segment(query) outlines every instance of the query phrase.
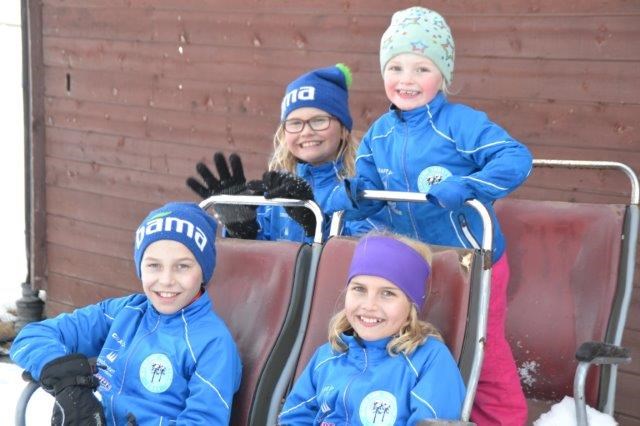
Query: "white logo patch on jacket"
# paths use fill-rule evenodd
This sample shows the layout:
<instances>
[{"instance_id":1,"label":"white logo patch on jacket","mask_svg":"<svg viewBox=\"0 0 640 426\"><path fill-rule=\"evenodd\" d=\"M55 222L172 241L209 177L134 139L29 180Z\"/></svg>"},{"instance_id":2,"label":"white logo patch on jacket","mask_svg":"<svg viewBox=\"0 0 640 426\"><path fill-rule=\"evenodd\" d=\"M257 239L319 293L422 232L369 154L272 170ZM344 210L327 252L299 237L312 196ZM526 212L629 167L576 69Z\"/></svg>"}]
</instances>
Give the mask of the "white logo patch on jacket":
<instances>
[{"instance_id":1,"label":"white logo patch on jacket","mask_svg":"<svg viewBox=\"0 0 640 426\"><path fill-rule=\"evenodd\" d=\"M146 389L154 393L161 393L167 390L171 385L173 378L173 367L170 360L166 355L157 353L149 355L141 364L139 374L141 382Z\"/></svg>"},{"instance_id":2,"label":"white logo patch on jacket","mask_svg":"<svg viewBox=\"0 0 640 426\"><path fill-rule=\"evenodd\" d=\"M419 192L424 193L428 193L432 185L435 185L453 174L447 169L443 167L439 166L431 166L424 169L419 175L417 184Z\"/></svg>"},{"instance_id":3,"label":"white logo patch on jacket","mask_svg":"<svg viewBox=\"0 0 640 426\"><path fill-rule=\"evenodd\" d=\"M370 393L363 399L360 405L359 412L360 421L366 426L389 426L394 425L398 414L397 401L394 395L386 391L377 390Z\"/></svg>"}]
</instances>

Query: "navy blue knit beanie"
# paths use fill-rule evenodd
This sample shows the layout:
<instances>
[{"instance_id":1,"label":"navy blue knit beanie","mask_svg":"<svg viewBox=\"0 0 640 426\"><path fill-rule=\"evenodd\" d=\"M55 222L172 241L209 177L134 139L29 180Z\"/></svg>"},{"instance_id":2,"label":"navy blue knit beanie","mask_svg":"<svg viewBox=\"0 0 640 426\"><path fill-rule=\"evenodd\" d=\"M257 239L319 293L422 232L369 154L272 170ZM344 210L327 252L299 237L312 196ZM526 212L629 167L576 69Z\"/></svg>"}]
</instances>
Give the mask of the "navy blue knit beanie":
<instances>
[{"instance_id":1,"label":"navy blue knit beanie","mask_svg":"<svg viewBox=\"0 0 640 426\"><path fill-rule=\"evenodd\" d=\"M172 240L182 243L191 251L201 267L203 276L203 283L207 284L213 273L216 261L215 239L217 226L215 219L195 203L179 202L173 202L151 212L142 222L135 233L134 259L137 275L141 278L141 263L145 250L151 243L161 240Z\"/></svg>"},{"instance_id":2,"label":"navy blue knit beanie","mask_svg":"<svg viewBox=\"0 0 640 426\"><path fill-rule=\"evenodd\" d=\"M345 64L337 64L332 66L314 70L299 77L288 85L281 106L281 120L285 120L288 115L294 110L305 107L312 107L320 109L336 117L350 132L352 128L352 120L349 109L348 98L348 90L351 84L352 78L350 69Z\"/></svg>"}]
</instances>

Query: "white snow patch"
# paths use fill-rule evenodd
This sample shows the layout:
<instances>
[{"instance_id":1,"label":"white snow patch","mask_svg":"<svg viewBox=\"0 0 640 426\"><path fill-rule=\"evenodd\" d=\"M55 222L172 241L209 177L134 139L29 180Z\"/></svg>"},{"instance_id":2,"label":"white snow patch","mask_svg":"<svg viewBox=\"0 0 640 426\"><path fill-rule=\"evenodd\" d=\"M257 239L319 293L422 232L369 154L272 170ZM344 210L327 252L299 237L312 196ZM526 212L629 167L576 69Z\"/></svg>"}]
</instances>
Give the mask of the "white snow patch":
<instances>
[{"instance_id":1,"label":"white snow patch","mask_svg":"<svg viewBox=\"0 0 640 426\"><path fill-rule=\"evenodd\" d=\"M521 366L518 368L518 372L521 379L521 382L527 386L532 386L537 380L535 376L538 372L539 366L539 362L531 360L533 361L527 361L523 362Z\"/></svg>"},{"instance_id":2,"label":"white snow patch","mask_svg":"<svg viewBox=\"0 0 640 426\"><path fill-rule=\"evenodd\" d=\"M563 400L551 407L550 411L541 415L533 424L533 426L576 426L575 402L573 397L565 396ZM619 424L610 416L596 410L591 407L587 406L587 414L589 426L615 426Z\"/></svg>"}]
</instances>

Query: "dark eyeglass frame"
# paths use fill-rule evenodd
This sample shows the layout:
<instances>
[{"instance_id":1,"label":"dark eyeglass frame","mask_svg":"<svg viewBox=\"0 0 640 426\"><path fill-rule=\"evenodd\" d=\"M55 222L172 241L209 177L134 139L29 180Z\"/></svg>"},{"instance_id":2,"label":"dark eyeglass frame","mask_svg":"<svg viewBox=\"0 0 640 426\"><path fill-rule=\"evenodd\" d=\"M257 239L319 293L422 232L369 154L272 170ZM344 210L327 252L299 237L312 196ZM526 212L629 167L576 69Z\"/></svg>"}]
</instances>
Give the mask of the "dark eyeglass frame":
<instances>
[{"instance_id":1,"label":"dark eyeglass frame","mask_svg":"<svg viewBox=\"0 0 640 426\"><path fill-rule=\"evenodd\" d=\"M297 118L293 119L283 120L281 123L283 128L285 132L293 134L301 133L307 124L314 131L320 131L328 129L331 125L331 121L335 119L335 117L328 115L318 115L310 118L306 120L298 119ZM292 131L287 127L295 123L303 123L299 130ZM327 119L326 124L322 123L318 128L316 123L316 125L312 124L314 120L318 120L319 119Z\"/></svg>"}]
</instances>

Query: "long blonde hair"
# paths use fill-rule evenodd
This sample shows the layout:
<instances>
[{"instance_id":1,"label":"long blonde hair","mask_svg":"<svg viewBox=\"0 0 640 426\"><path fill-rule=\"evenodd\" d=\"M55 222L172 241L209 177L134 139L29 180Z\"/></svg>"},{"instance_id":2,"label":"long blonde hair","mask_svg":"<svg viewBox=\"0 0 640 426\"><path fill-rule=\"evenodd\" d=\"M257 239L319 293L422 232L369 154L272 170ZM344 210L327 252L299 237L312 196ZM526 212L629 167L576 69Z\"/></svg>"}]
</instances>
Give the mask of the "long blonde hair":
<instances>
[{"instance_id":1,"label":"long blonde hair","mask_svg":"<svg viewBox=\"0 0 640 426\"><path fill-rule=\"evenodd\" d=\"M387 351L389 355L393 356L403 353L408 356L416 350L419 346L425 342L428 337L434 337L442 341L442 336L434 325L419 319L419 313L416 306L406 298L407 302L411 304L410 312L405 322L400 329L387 344ZM338 352L344 352L349 348L342 339L341 334L347 332L354 332L352 325L348 321L345 310L343 309L334 315L330 321L328 329L328 339L333 349ZM373 231L364 236L384 236L396 239L412 248L416 251L431 265L433 255L430 249L426 244L408 237L388 232Z\"/></svg>"},{"instance_id":2,"label":"long blonde hair","mask_svg":"<svg viewBox=\"0 0 640 426\"><path fill-rule=\"evenodd\" d=\"M285 140L285 132L282 122L276 132L273 139L274 153L269 162L269 170L274 171L283 170L295 174L298 159L292 155L287 146ZM342 168L339 172L339 178L345 178L355 176L355 159L358 143L351 133L345 126L341 124L341 138L337 154L335 160L342 160Z\"/></svg>"}]
</instances>

